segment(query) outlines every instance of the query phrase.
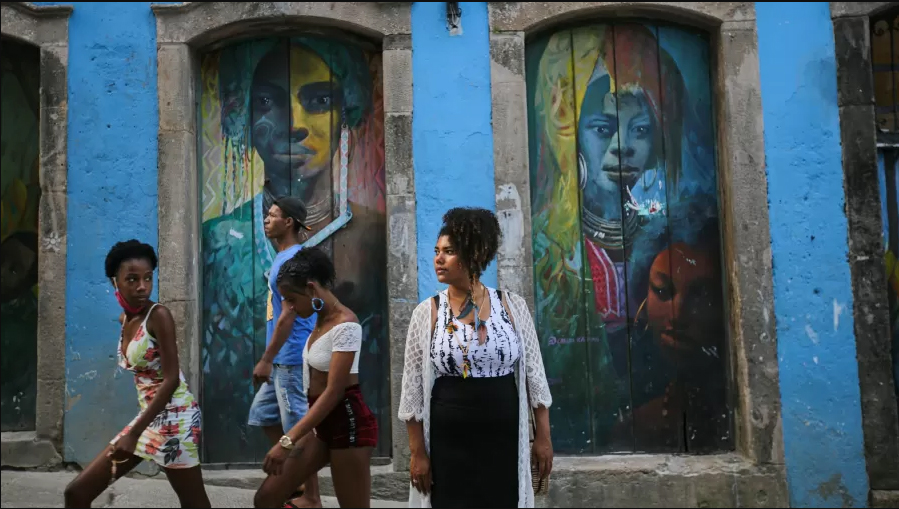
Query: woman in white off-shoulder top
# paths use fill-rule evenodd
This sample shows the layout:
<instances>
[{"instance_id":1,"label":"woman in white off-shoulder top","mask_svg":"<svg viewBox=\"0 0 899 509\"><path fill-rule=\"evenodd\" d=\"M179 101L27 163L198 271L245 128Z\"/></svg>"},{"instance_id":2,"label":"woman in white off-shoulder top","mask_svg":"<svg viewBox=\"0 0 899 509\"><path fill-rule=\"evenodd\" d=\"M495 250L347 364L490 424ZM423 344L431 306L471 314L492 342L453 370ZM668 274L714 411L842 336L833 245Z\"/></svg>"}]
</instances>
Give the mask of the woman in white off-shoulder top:
<instances>
[{"instance_id":1,"label":"woman in white off-shoulder top","mask_svg":"<svg viewBox=\"0 0 899 509\"><path fill-rule=\"evenodd\" d=\"M362 340L362 329L355 314L339 302L330 289L335 279L335 269L329 257L318 248L302 249L282 266L277 276L278 288L285 302L304 318L317 313L317 323L307 341L303 357L304 369L304 386L308 390L309 412L271 450L265 458L263 469L269 475L255 495L255 507L278 507L292 492L297 484L330 463L336 497L341 507L370 507L370 462L372 451L377 442L378 430L376 419L363 400L358 381L359 352Z\"/></svg>"},{"instance_id":2,"label":"woman in white off-shoulder top","mask_svg":"<svg viewBox=\"0 0 899 509\"><path fill-rule=\"evenodd\" d=\"M533 507L532 457L542 481L547 479L552 468L552 450L548 409L552 402L533 321L525 301L517 294L490 289L480 282L480 276L498 252L500 226L494 213L482 209L456 208L445 213L435 249L434 267L438 280L449 287L418 305L413 314L407 336L399 418L407 424L411 451L409 507ZM533 409L536 430L532 446L530 442L529 408Z\"/></svg>"}]
</instances>

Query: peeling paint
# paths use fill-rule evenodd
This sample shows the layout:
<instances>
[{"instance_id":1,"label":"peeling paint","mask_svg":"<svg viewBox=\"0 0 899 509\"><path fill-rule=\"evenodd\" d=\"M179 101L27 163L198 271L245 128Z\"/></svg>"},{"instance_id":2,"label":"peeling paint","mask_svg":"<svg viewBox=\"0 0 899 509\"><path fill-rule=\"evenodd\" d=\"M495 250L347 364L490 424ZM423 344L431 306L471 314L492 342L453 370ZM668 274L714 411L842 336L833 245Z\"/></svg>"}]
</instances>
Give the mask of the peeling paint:
<instances>
[{"instance_id":1,"label":"peeling paint","mask_svg":"<svg viewBox=\"0 0 899 509\"><path fill-rule=\"evenodd\" d=\"M507 184L500 187L496 195L496 203L503 207L497 214L503 236L499 250L500 254L499 258L505 264L516 266L524 266L522 258L524 243L524 220L521 208L521 199L515 186L511 184Z\"/></svg>"},{"instance_id":2,"label":"peeling paint","mask_svg":"<svg viewBox=\"0 0 899 509\"><path fill-rule=\"evenodd\" d=\"M845 306L839 304L836 298L833 301L833 325L835 333L838 330L839 326L840 317L845 309Z\"/></svg>"},{"instance_id":3,"label":"peeling paint","mask_svg":"<svg viewBox=\"0 0 899 509\"><path fill-rule=\"evenodd\" d=\"M67 412L71 411L74 406L81 400L82 396L82 395L78 394L78 395L71 396L67 399L66 408L66 412Z\"/></svg>"},{"instance_id":4,"label":"peeling paint","mask_svg":"<svg viewBox=\"0 0 899 509\"><path fill-rule=\"evenodd\" d=\"M819 484L814 493L819 496L822 500L830 502L837 496L840 498L840 507L849 508L856 507L855 501L849 493L847 488L843 482L842 474L836 473L831 478L824 482Z\"/></svg>"},{"instance_id":5,"label":"peeling paint","mask_svg":"<svg viewBox=\"0 0 899 509\"><path fill-rule=\"evenodd\" d=\"M395 213L390 216L388 229L389 247L391 254L395 256L402 257L407 256L411 248L411 237L410 226L411 218L410 214L404 213Z\"/></svg>"},{"instance_id":6,"label":"peeling paint","mask_svg":"<svg viewBox=\"0 0 899 509\"><path fill-rule=\"evenodd\" d=\"M806 333L810 340L816 345L818 345L820 341L819 342L819 337L817 333L815 332L811 326L811 325L806 324L805 329Z\"/></svg>"}]
</instances>

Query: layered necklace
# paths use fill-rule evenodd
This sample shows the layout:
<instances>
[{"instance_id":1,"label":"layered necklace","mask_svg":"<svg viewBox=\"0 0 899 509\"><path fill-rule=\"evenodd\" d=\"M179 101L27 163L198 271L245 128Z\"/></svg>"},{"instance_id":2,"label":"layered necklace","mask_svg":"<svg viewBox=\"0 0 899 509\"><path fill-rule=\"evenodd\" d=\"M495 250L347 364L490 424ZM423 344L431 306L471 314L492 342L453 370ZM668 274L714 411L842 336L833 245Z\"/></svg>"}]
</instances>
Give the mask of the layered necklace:
<instances>
[{"instance_id":1,"label":"layered necklace","mask_svg":"<svg viewBox=\"0 0 899 509\"><path fill-rule=\"evenodd\" d=\"M638 215L629 210L624 210L624 221L604 219L590 211L587 207L582 207L582 214L583 227L590 238L604 247L610 249L622 249L634 239L634 234L640 226Z\"/></svg>"},{"instance_id":2,"label":"layered necklace","mask_svg":"<svg viewBox=\"0 0 899 509\"><path fill-rule=\"evenodd\" d=\"M480 301L480 305L476 304L470 287L467 295L461 306L459 316L454 316L449 291L447 289L448 312L445 326L446 330L454 339L462 352L463 356L462 375L463 379L467 378L471 371L471 364L469 356L471 341L475 336L479 337L482 329L486 332L486 322L481 321L480 316L480 311L488 292L485 286L481 285L482 290ZM464 344L455 333L457 329L454 323L455 319L461 321L473 312L475 317L470 324L473 326L473 332L469 338L466 328L462 326L462 333Z\"/></svg>"},{"instance_id":3,"label":"layered necklace","mask_svg":"<svg viewBox=\"0 0 899 509\"><path fill-rule=\"evenodd\" d=\"M311 227L325 220L331 213L330 201L326 195L325 197L307 206L307 225Z\"/></svg>"}]
</instances>

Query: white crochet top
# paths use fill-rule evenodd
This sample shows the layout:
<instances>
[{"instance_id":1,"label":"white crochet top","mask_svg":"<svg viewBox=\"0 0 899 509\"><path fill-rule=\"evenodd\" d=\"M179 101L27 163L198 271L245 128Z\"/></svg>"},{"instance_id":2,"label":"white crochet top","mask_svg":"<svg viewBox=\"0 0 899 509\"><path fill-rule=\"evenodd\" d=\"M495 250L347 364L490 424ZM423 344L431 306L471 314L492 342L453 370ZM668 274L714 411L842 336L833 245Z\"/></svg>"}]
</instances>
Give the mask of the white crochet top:
<instances>
[{"instance_id":1,"label":"white crochet top","mask_svg":"<svg viewBox=\"0 0 899 509\"><path fill-rule=\"evenodd\" d=\"M538 339L530 312L523 298L511 292L504 292L517 334L522 344L521 353L515 372L519 395L519 443L518 466L519 489L518 506L528 508L534 507L534 496L531 478L530 430L528 404L535 408L542 406L548 408L553 403L546 377ZM414 420L423 422L425 446L430 455L430 400L436 372L430 359L433 342L430 336L432 299L428 298L417 306L413 312L406 340L404 369L398 416L402 422ZM430 507L430 499L410 485L409 507Z\"/></svg>"},{"instance_id":2,"label":"white crochet top","mask_svg":"<svg viewBox=\"0 0 899 509\"><path fill-rule=\"evenodd\" d=\"M303 390L308 392L310 381L310 367L320 372L329 372L332 352L355 352L355 358L349 374L358 374L359 358L359 352L362 340L362 328L359 323L351 322L345 322L336 325L322 335L311 344L307 341L303 357Z\"/></svg>"}]
</instances>

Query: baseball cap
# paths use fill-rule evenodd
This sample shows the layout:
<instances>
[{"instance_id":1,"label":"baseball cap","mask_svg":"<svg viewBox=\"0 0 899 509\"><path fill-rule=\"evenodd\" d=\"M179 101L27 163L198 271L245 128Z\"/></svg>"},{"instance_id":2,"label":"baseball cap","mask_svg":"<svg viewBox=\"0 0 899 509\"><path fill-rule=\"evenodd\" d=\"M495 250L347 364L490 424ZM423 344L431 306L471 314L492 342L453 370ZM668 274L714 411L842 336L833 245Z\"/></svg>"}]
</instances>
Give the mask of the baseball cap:
<instances>
[{"instance_id":1,"label":"baseball cap","mask_svg":"<svg viewBox=\"0 0 899 509\"><path fill-rule=\"evenodd\" d=\"M274 204L278 206L286 217L291 218L298 222L303 229L308 230L312 230L305 223L307 215L307 210L305 205L302 200L292 196L285 196L275 200Z\"/></svg>"}]
</instances>

